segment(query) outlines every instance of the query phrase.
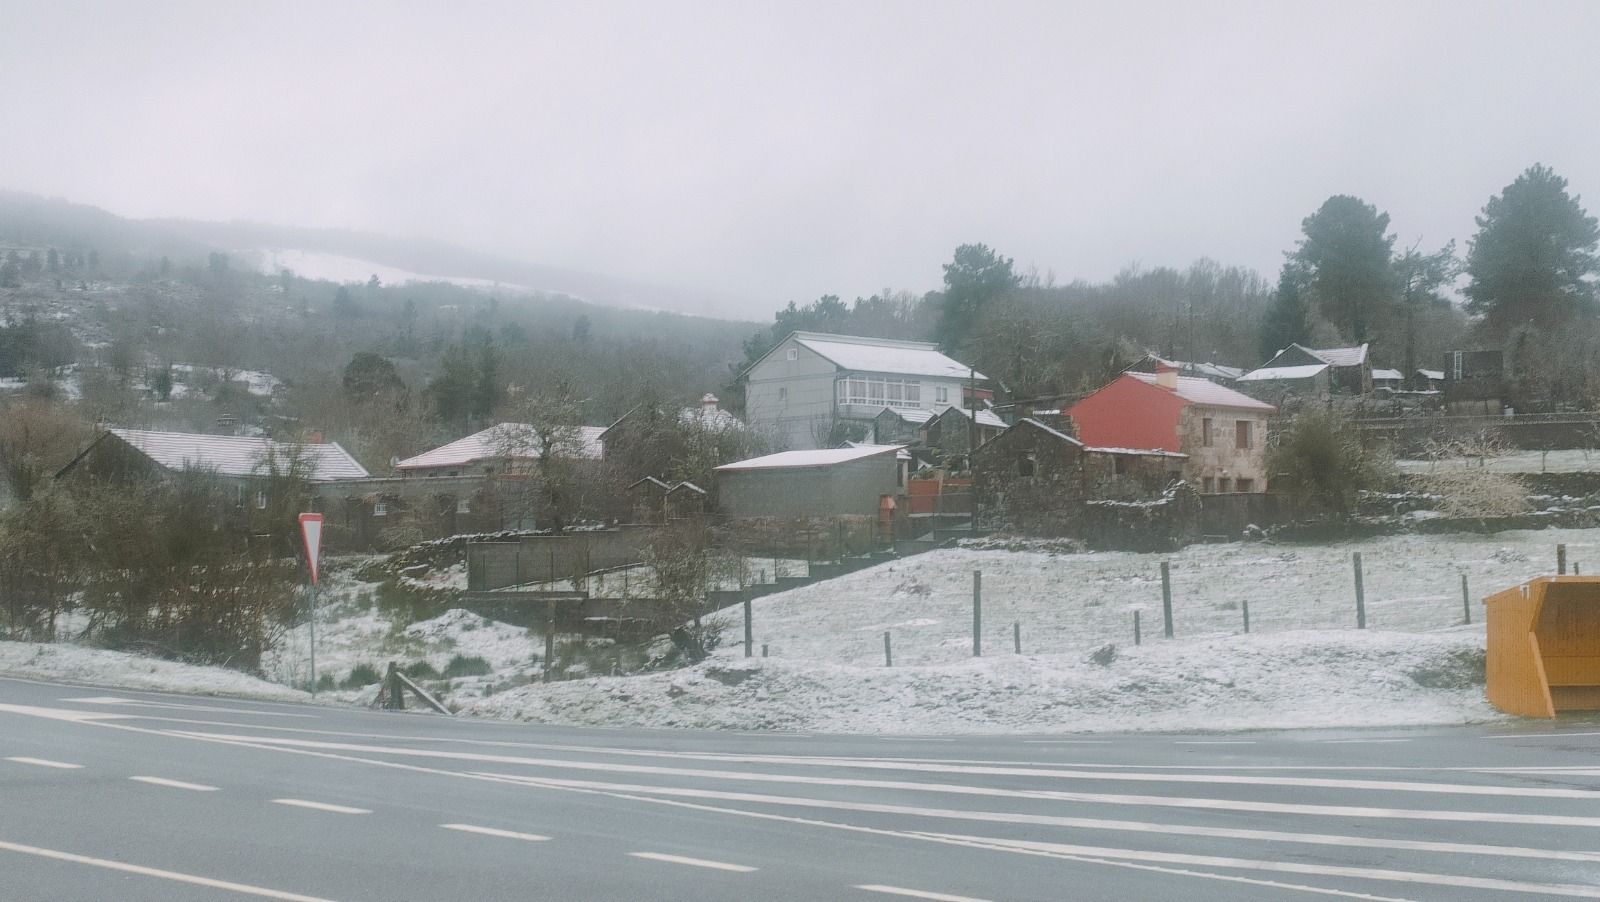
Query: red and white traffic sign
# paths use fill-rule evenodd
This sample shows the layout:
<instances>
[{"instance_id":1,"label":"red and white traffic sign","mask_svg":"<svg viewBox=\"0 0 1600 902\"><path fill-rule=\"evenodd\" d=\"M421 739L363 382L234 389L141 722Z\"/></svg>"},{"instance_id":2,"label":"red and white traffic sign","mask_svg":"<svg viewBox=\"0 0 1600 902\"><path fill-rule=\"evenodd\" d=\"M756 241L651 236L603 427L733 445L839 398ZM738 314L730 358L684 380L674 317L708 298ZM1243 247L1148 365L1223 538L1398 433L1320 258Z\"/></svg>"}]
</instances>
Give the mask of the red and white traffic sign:
<instances>
[{"instance_id":1,"label":"red and white traffic sign","mask_svg":"<svg viewBox=\"0 0 1600 902\"><path fill-rule=\"evenodd\" d=\"M312 585L316 585L318 581L318 565L324 517L318 513L301 513L298 517L302 532L309 571Z\"/></svg>"}]
</instances>

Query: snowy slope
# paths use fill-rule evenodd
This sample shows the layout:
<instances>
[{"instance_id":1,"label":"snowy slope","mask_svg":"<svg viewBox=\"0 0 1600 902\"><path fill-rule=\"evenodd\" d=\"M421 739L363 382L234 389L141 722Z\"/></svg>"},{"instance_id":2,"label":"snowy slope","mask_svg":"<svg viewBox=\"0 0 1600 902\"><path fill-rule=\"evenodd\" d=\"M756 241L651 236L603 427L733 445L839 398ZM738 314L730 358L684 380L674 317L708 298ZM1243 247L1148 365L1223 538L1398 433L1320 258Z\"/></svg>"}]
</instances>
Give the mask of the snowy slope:
<instances>
[{"instance_id":1,"label":"snowy slope","mask_svg":"<svg viewBox=\"0 0 1600 902\"><path fill-rule=\"evenodd\" d=\"M196 666L120 652L75 646L63 643L46 644L0 641L0 673L13 676L124 688L270 700L297 701L309 699L306 693L225 668Z\"/></svg>"},{"instance_id":2,"label":"snowy slope","mask_svg":"<svg viewBox=\"0 0 1600 902\"><path fill-rule=\"evenodd\" d=\"M487 279L436 274L422 274L366 260L326 252L278 248L241 252L256 255L258 271L275 275L286 268L303 279L328 281L338 283L364 283L375 274L385 286L412 282L444 282L475 289L530 292L535 290L524 286L502 283Z\"/></svg>"}]
</instances>

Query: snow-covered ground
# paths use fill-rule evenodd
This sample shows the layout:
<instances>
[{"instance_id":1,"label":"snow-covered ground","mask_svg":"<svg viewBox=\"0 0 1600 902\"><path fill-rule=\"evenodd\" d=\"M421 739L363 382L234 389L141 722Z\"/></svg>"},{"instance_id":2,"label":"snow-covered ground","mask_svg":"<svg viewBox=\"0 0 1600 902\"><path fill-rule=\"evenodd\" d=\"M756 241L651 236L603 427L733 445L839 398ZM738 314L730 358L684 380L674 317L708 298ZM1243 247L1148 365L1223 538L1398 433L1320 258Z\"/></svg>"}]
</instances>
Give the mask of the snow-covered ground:
<instances>
[{"instance_id":1,"label":"snow-covered ground","mask_svg":"<svg viewBox=\"0 0 1600 902\"><path fill-rule=\"evenodd\" d=\"M875 733L1020 733L1054 731L1177 731L1447 724L1499 719L1482 694L1482 633L1468 630L1421 634L1350 630L1254 635L1123 648L1107 665L1071 655L999 655L937 666L872 668L786 659L714 660L684 671L518 687L474 703L470 714L551 723Z\"/></svg>"},{"instance_id":2,"label":"snow-covered ground","mask_svg":"<svg viewBox=\"0 0 1600 902\"><path fill-rule=\"evenodd\" d=\"M259 272L275 275L286 268L303 279L328 281L338 283L364 283L375 274L383 284L392 285L414 282L445 282L469 288L509 291L532 291L525 287L481 278L419 273L358 258L318 251L267 248L243 253L256 255Z\"/></svg>"},{"instance_id":3,"label":"snow-covered ground","mask_svg":"<svg viewBox=\"0 0 1600 902\"><path fill-rule=\"evenodd\" d=\"M264 681L232 669L190 665L120 652L82 647L64 643L47 644L0 641L0 672L6 675L122 688L271 700L296 701L308 699L306 693L276 683Z\"/></svg>"},{"instance_id":4,"label":"snow-covered ground","mask_svg":"<svg viewBox=\"0 0 1600 902\"><path fill-rule=\"evenodd\" d=\"M1566 473L1600 471L1600 450L1568 449L1545 452L1529 450L1520 450L1500 456L1483 459L1480 467L1487 472L1513 474ZM1440 461L1421 459L1405 459L1396 461L1397 468L1403 473L1424 475L1451 468L1470 467L1477 470L1481 463L1475 459L1469 462L1461 459L1453 459Z\"/></svg>"}]
</instances>

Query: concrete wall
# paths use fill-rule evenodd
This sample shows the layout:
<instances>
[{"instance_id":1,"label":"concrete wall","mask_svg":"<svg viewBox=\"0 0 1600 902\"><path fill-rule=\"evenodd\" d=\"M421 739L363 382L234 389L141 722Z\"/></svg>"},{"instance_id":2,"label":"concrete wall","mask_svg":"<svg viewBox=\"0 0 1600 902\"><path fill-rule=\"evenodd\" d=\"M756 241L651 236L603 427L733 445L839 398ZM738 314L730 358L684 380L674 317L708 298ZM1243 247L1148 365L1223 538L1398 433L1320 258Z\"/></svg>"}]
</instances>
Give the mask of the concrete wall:
<instances>
[{"instance_id":1,"label":"concrete wall","mask_svg":"<svg viewBox=\"0 0 1600 902\"><path fill-rule=\"evenodd\" d=\"M1210 491L1221 491L1220 479L1229 479L1231 492L1241 477L1252 481L1251 492L1266 492L1266 455L1267 413L1189 405L1181 414L1179 427L1181 449L1190 456L1184 470L1184 477L1199 493L1209 493L1204 479L1212 479ZM1252 446L1248 449L1236 448L1236 423L1240 421L1252 422ZM1210 417L1213 425L1213 440L1210 448L1203 443L1203 421Z\"/></svg>"},{"instance_id":2,"label":"concrete wall","mask_svg":"<svg viewBox=\"0 0 1600 902\"><path fill-rule=\"evenodd\" d=\"M728 518L877 516L881 495L900 495L904 490L899 484L899 463L892 452L832 466L719 472L719 508Z\"/></svg>"},{"instance_id":3,"label":"concrete wall","mask_svg":"<svg viewBox=\"0 0 1600 902\"><path fill-rule=\"evenodd\" d=\"M832 425L835 400L834 380L837 367L831 362L802 346L791 337L748 372L746 379L746 420L750 426L768 435L779 448L797 450L818 448ZM787 360L787 350L796 349L796 360Z\"/></svg>"},{"instance_id":4,"label":"concrete wall","mask_svg":"<svg viewBox=\"0 0 1600 902\"><path fill-rule=\"evenodd\" d=\"M468 581L470 591L485 591L524 583L568 579L581 574L638 562L643 558L642 549L649 544L656 530L646 527L624 527L616 529L573 532L560 535L525 536L515 540L490 542L470 542L467 546Z\"/></svg>"}]
</instances>

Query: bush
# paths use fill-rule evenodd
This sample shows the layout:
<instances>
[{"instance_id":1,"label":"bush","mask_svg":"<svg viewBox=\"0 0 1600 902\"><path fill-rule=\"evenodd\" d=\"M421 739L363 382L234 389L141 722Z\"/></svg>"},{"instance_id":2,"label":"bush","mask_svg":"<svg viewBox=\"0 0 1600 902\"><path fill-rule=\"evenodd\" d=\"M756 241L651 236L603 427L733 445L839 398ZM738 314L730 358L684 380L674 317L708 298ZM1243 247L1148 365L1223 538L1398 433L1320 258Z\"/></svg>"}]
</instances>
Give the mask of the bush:
<instances>
[{"instance_id":1,"label":"bush","mask_svg":"<svg viewBox=\"0 0 1600 902\"><path fill-rule=\"evenodd\" d=\"M371 664L359 663L353 667L350 673L340 684L342 689L358 689L380 682L380 677L377 671Z\"/></svg>"},{"instance_id":2,"label":"bush","mask_svg":"<svg viewBox=\"0 0 1600 902\"><path fill-rule=\"evenodd\" d=\"M1359 431L1342 416L1332 411L1309 409L1295 417L1268 451L1269 486L1273 492L1297 495L1303 500L1317 502L1340 514L1353 512L1361 491L1377 491L1386 488L1394 479L1393 460L1386 451L1365 447L1360 440Z\"/></svg>"},{"instance_id":3,"label":"bush","mask_svg":"<svg viewBox=\"0 0 1600 902\"><path fill-rule=\"evenodd\" d=\"M1492 519L1519 515L1528 511L1527 489L1515 476L1462 467L1445 470L1427 477L1427 486L1440 497L1439 511L1447 517L1463 519Z\"/></svg>"},{"instance_id":4,"label":"bush","mask_svg":"<svg viewBox=\"0 0 1600 902\"><path fill-rule=\"evenodd\" d=\"M325 671L318 677L315 688L319 691L333 691L336 687L336 683L335 679L331 673Z\"/></svg>"},{"instance_id":5,"label":"bush","mask_svg":"<svg viewBox=\"0 0 1600 902\"><path fill-rule=\"evenodd\" d=\"M492 672L492 668L484 658L477 656L464 656L459 654L452 657L445 668L443 676L447 678L488 675Z\"/></svg>"},{"instance_id":6,"label":"bush","mask_svg":"<svg viewBox=\"0 0 1600 902\"><path fill-rule=\"evenodd\" d=\"M402 669L405 675L413 679L437 679L441 674L428 662L424 660L411 663Z\"/></svg>"}]
</instances>

